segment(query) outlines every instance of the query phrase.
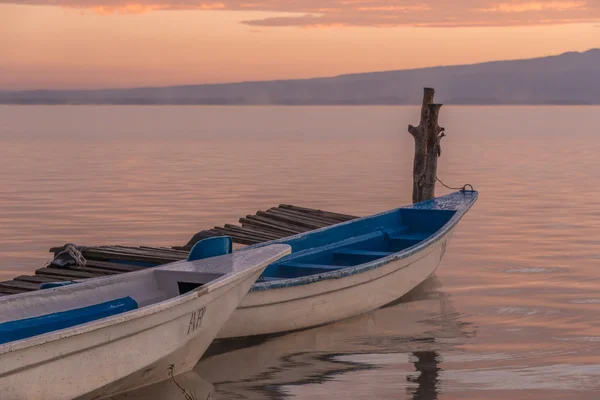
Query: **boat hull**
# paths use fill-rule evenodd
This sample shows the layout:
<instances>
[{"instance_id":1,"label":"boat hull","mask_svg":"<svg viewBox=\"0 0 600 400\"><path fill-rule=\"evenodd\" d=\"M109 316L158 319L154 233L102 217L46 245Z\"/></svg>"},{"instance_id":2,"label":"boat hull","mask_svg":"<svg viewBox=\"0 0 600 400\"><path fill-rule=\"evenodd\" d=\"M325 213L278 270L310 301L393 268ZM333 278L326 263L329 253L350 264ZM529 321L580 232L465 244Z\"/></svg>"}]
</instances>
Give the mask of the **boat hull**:
<instances>
[{"instance_id":1,"label":"boat hull","mask_svg":"<svg viewBox=\"0 0 600 400\"><path fill-rule=\"evenodd\" d=\"M160 310L146 317L123 322L110 327L93 330L73 336L3 354L0 369L0 398L8 400L57 399L98 399L164 380L193 368L224 323L238 305L263 270L260 269L175 307L165 310Z\"/></svg>"},{"instance_id":2,"label":"boat hull","mask_svg":"<svg viewBox=\"0 0 600 400\"><path fill-rule=\"evenodd\" d=\"M378 308L396 300L414 288L434 274L445 252L447 244L454 232L453 227L435 242L406 258L392 259L386 264L379 267L336 279L327 279L304 285L285 287L261 291L253 291L248 294L218 334L219 339L268 334L302 329L326 324L352 317Z\"/></svg>"}]
</instances>

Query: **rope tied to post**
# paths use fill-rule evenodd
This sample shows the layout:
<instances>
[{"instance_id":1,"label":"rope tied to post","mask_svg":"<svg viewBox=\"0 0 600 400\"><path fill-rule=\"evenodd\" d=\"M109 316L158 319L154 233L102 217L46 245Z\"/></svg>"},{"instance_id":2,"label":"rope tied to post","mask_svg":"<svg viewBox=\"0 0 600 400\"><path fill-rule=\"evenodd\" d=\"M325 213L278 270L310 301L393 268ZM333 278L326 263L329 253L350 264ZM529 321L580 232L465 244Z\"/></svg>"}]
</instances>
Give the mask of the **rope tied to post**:
<instances>
[{"instance_id":1,"label":"rope tied to post","mask_svg":"<svg viewBox=\"0 0 600 400\"><path fill-rule=\"evenodd\" d=\"M465 192L473 192L474 190L473 186L470 184L466 184L459 188L453 187L451 187L447 185L436 176L436 180L443 186L448 189L453 190L459 190Z\"/></svg>"},{"instance_id":2,"label":"rope tied to post","mask_svg":"<svg viewBox=\"0 0 600 400\"><path fill-rule=\"evenodd\" d=\"M423 174L415 174L414 176L416 181L420 184L435 185L436 182L439 182L441 185L450 190L454 190L466 192L471 192L475 191L472 185L470 184L466 184L461 187L452 187L446 184L436 176L436 181L427 181L423 176Z\"/></svg>"}]
</instances>

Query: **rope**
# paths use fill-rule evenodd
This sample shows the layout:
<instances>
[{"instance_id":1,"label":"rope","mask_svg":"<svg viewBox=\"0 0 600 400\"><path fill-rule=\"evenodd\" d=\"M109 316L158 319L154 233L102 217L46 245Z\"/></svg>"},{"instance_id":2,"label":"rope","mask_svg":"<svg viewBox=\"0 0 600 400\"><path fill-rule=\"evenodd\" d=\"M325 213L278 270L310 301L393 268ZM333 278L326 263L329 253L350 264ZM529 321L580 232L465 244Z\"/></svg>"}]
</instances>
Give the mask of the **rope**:
<instances>
[{"instance_id":1,"label":"rope","mask_svg":"<svg viewBox=\"0 0 600 400\"><path fill-rule=\"evenodd\" d=\"M452 190L456 190L473 192L474 190L473 186L470 184L466 184L462 186L464 187L459 188L451 187L447 185L439 179L440 178L436 176L436 180L443 186L448 189ZM468 186L471 189L467 189Z\"/></svg>"},{"instance_id":2,"label":"rope","mask_svg":"<svg viewBox=\"0 0 600 400\"><path fill-rule=\"evenodd\" d=\"M421 184L431 185L435 185L436 182L437 181L438 182L443 186L448 189L452 190L456 190L468 192L473 192L474 190L473 186L470 184L466 184L461 187L451 187L447 185L443 182L436 176L436 180L430 182L423 178L423 174L414 174L413 177L416 182L421 182ZM469 188L471 189L466 189Z\"/></svg>"},{"instance_id":3,"label":"rope","mask_svg":"<svg viewBox=\"0 0 600 400\"><path fill-rule=\"evenodd\" d=\"M69 243L65 245L65 249L60 252L56 254L55 259L60 257L60 256L64 254L68 254L75 262L77 266L81 267L85 267L87 262L80 251L78 250L74 244L70 243Z\"/></svg>"},{"instance_id":4,"label":"rope","mask_svg":"<svg viewBox=\"0 0 600 400\"><path fill-rule=\"evenodd\" d=\"M181 391L184 396L185 400L193 400L193 397L187 393L186 389L184 388L175 380L173 371L174 367L174 364L170 364L169 367L170 376L172 380L180 391ZM210 397L210 392L209 395Z\"/></svg>"}]
</instances>

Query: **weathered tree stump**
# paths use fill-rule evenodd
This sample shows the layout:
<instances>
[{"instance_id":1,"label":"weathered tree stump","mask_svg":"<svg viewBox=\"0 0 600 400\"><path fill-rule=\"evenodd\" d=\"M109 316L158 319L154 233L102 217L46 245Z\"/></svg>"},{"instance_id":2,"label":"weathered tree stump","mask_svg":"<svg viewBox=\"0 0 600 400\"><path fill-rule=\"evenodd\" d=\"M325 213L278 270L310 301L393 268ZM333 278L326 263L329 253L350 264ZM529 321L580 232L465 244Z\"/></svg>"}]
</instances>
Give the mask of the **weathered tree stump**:
<instances>
[{"instance_id":1,"label":"weathered tree stump","mask_svg":"<svg viewBox=\"0 0 600 400\"><path fill-rule=\"evenodd\" d=\"M413 203L431 199L435 197L435 186L437 178L437 160L441 153L440 143L441 139L445 136L444 129L438 125L439 114L442 104L434 104L434 99L435 89L425 87L421 112L420 124L416 127L409 125L408 130L413 137L415 142L415 150L413 170Z\"/></svg>"}]
</instances>

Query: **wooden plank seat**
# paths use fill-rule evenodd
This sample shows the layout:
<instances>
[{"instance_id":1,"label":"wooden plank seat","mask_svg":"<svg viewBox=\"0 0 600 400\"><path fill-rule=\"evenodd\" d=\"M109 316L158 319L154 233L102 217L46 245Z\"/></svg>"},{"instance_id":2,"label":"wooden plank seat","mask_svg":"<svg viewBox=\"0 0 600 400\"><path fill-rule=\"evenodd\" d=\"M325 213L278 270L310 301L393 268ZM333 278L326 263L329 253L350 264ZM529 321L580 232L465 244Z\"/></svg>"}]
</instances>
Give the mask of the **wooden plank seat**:
<instances>
[{"instance_id":1,"label":"wooden plank seat","mask_svg":"<svg viewBox=\"0 0 600 400\"><path fill-rule=\"evenodd\" d=\"M8 281L0 282L0 287L7 288L19 289L23 289L28 291L37 290L39 289L39 284L35 283L15 280L11 280L13 281Z\"/></svg>"}]
</instances>

